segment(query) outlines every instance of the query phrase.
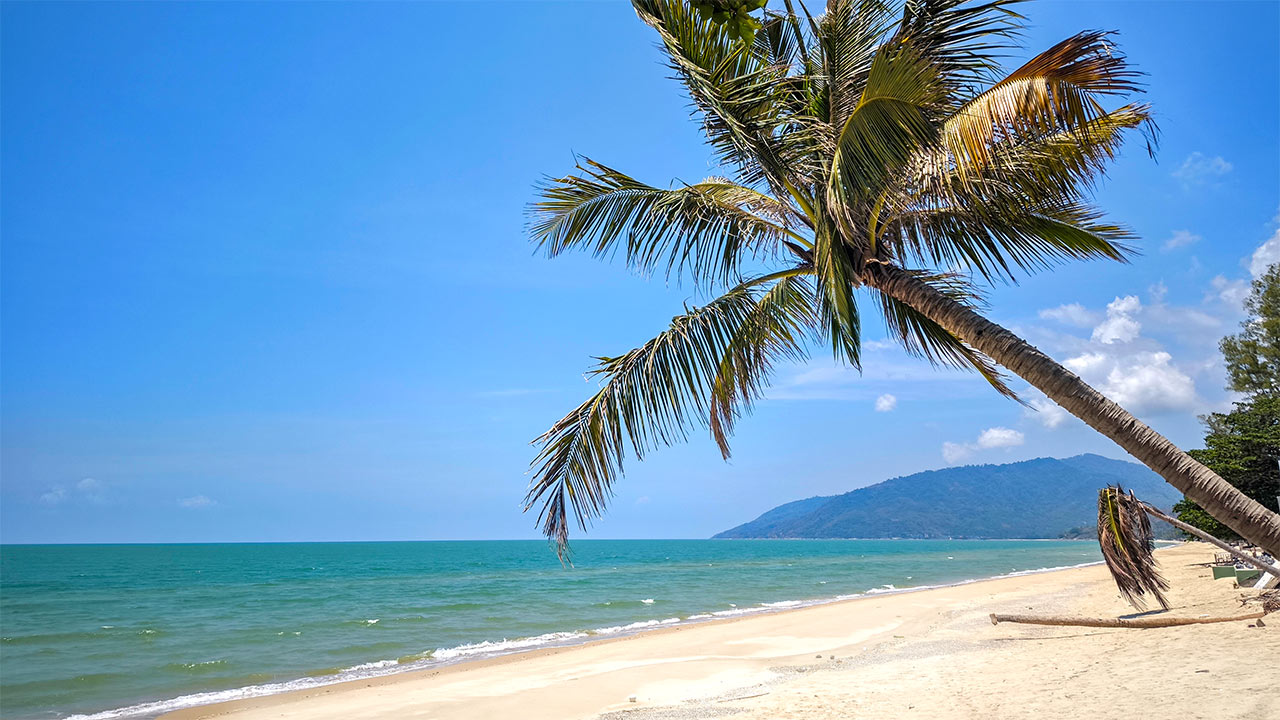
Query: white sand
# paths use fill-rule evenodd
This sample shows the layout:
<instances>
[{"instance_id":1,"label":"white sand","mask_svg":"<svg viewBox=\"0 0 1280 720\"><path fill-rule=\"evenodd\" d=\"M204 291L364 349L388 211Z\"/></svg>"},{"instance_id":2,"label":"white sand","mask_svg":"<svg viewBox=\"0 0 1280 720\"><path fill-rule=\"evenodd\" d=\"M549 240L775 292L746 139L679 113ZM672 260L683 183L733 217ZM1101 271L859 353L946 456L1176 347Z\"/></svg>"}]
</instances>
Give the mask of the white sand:
<instances>
[{"instance_id":1,"label":"white sand","mask_svg":"<svg viewBox=\"0 0 1280 720\"><path fill-rule=\"evenodd\" d=\"M1254 621L1143 630L989 624L989 612L1117 617L1132 613L1101 565L896 595L877 596L820 606L667 629L567 648L547 649L442 668L185 710L165 716L166 720L193 720L197 718L341 720L391 718L559 720L613 715L609 720L662 720L668 718L815 719L946 718L993 720L1000 718L1180 718L1280 720L1280 612L1264 627L1249 627ZM1170 616L1233 615L1243 613L1239 600L1253 592L1234 589L1230 580L1213 581L1203 564L1212 558L1211 547L1195 544L1160 550L1158 556L1172 586Z\"/></svg>"}]
</instances>

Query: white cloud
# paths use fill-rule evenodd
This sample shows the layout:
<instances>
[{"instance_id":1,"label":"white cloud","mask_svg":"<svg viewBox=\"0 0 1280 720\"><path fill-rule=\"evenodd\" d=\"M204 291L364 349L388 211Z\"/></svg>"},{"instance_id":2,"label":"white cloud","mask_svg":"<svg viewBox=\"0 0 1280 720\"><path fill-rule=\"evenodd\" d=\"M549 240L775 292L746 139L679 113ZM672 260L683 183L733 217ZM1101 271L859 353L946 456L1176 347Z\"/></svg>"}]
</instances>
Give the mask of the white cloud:
<instances>
[{"instance_id":1,"label":"white cloud","mask_svg":"<svg viewBox=\"0 0 1280 720\"><path fill-rule=\"evenodd\" d=\"M1188 375L1172 364L1172 355L1162 350L1113 355L1100 352L1087 353L1065 360L1064 365L1075 372L1109 398L1134 413L1169 411L1193 411L1201 404L1193 380Z\"/></svg>"},{"instance_id":2,"label":"white cloud","mask_svg":"<svg viewBox=\"0 0 1280 720\"><path fill-rule=\"evenodd\" d=\"M942 454L945 461L949 464L956 464L972 455L972 448L968 445L949 442L944 442L942 446Z\"/></svg>"},{"instance_id":3,"label":"white cloud","mask_svg":"<svg viewBox=\"0 0 1280 720\"><path fill-rule=\"evenodd\" d=\"M1180 167L1172 173L1173 177L1181 181L1185 187L1204 183L1208 181L1225 175L1233 169L1232 164L1220 156L1209 157L1197 151L1191 153L1184 161Z\"/></svg>"},{"instance_id":4,"label":"white cloud","mask_svg":"<svg viewBox=\"0 0 1280 720\"><path fill-rule=\"evenodd\" d=\"M54 486L39 496L39 501L44 504L55 505L74 500L96 503L103 503L106 499L104 493L106 489L106 484L94 478L86 477L78 481L69 489L61 485Z\"/></svg>"},{"instance_id":5,"label":"white cloud","mask_svg":"<svg viewBox=\"0 0 1280 720\"><path fill-rule=\"evenodd\" d=\"M39 496L40 502L51 505L59 504L67 498L67 493L65 489L59 486L55 486L48 491Z\"/></svg>"},{"instance_id":6,"label":"white cloud","mask_svg":"<svg viewBox=\"0 0 1280 720\"><path fill-rule=\"evenodd\" d=\"M1047 397L1033 399L1029 401L1032 409L1028 411L1028 415L1049 429L1054 429L1060 426L1071 417L1069 413Z\"/></svg>"},{"instance_id":7,"label":"white cloud","mask_svg":"<svg viewBox=\"0 0 1280 720\"><path fill-rule=\"evenodd\" d=\"M1044 309L1039 312L1039 318L1048 319L1078 327L1091 327L1101 320L1098 314L1088 310L1079 303L1063 304L1055 308Z\"/></svg>"},{"instance_id":8,"label":"white cloud","mask_svg":"<svg viewBox=\"0 0 1280 720\"><path fill-rule=\"evenodd\" d=\"M1162 246L1163 251L1169 251L1194 244L1200 241L1202 237L1192 233L1188 230L1176 230L1170 238L1166 240Z\"/></svg>"},{"instance_id":9,"label":"white cloud","mask_svg":"<svg viewBox=\"0 0 1280 720\"><path fill-rule=\"evenodd\" d=\"M1218 299L1232 307L1241 307L1250 290L1250 284L1243 279L1229 280L1224 275L1217 275L1210 281L1213 291L1208 297Z\"/></svg>"},{"instance_id":10,"label":"white cloud","mask_svg":"<svg viewBox=\"0 0 1280 720\"><path fill-rule=\"evenodd\" d=\"M1273 235L1254 251L1249 262L1249 272L1256 279L1262 277L1271 265L1280 262L1280 228Z\"/></svg>"},{"instance_id":11,"label":"white cloud","mask_svg":"<svg viewBox=\"0 0 1280 720\"><path fill-rule=\"evenodd\" d=\"M215 501L204 495L198 495L190 497L179 499L177 504L184 508L200 508L215 505Z\"/></svg>"},{"instance_id":12,"label":"white cloud","mask_svg":"<svg viewBox=\"0 0 1280 720\"><path fill-rule=\"evenodd\" d=\"M875 402L875 410L878 412L889 412L895 409L897 405L897 399L894 395L886 393L879 396Z\"/></svg>"},{"instance_id":13,"label":"white cloud","mask_svg":"<svg viewBox=\"0 0 1280 720\"><path fill-rule=\"evenodd\" d=\"M978 448L986 449L995 448L1007 448L1022 445L1025 439L1022 432L1002 427L993 427L985 430L980 434L976 444Z\"/></svg>"},{"instance_id":14,"label":"white cloud","mask_svg":"<svg viewBox=\"0 0 1280 720\"><path fill-rule=\"evenodd\" d=\"M949 464L956 464L971 457L977 451L990 449L1009 448L1021 445L1026 441L1022 432L1003 427L992 427L981 432L974 443L964 443L944 442L941 449L944 460Z\"/></svg>"},{"instance_id":15,"label":"white cloud","mask_svg":"<svg viewBox=\"0 0 1280 720\"><path fill-rule=\"evenodd\" d=\"M1118 342L1130 342L1137 337L1141 329L1141 324L1133 317L1141 308L1141 303L1136 296L1130 295L1122 298L1118 297L1107 306L1106 319L1095 328L1092 334L1092 340L1106 344L1112 344Z\"/></svg>"}]
</instances>

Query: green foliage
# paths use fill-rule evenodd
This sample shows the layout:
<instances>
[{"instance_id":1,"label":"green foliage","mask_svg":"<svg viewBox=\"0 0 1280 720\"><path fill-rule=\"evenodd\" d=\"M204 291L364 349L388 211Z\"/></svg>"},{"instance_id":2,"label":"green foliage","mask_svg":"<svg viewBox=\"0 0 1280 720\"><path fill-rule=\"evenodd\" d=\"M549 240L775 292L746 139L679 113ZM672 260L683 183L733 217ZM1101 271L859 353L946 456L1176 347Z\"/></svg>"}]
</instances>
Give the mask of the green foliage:
<instances>
[{"instance_id":1,"label":"green foliage","mask_svg":"<svg viewBox=\"0 0 1280 720\"><path fill-rule=\"evenodd\" d=\"M1251 400L1238 403L1230 414L1214 413L1203 418L1208 430L1205 440L1206 449L1189 451L1190 455L1247 495L1273 511L1277 510L1277 496L1280 492L1280 467L1276 464L1280 456L1280 397L1260 395ZM1173 507L1179 519L1222 539L1236 539L1238 535L1210 516L1191 500L1185 499Z\"/></svg>"},{"instance_id":2,"label":"green foliage","mask_svg":"<svg viewBox=\"0 0 1280 720\"><path fill-rule=\"evenodd\" d=\"M888 333L914 356L980 373L1000 392L1012 396L992 362L916 308L889 297L877 284L889 270L909 273L953 303L976 307L980 281L1010 280L1070 259L1125 260L1131 235L1092 207L1090 193L1130 130L1149 126L1148 108L1122 99L1138 90L1137 75L1105 33L1087 32L1067 38L1001 78L999 59L1011 50L1022 19L1010 10L1015 0L829 0L818 18L787 1L785 12L763 11L764 0L632 0L638 16L656 32L675 78L682 83L723 177L659 188L587 159L573 173L547 182L531 209L530 234L550 256L580 249L604 258L618 256L638 271L686 278L714 300L679 317L657 338L597 368L600 391L541 435L526 505L541 506L543 531L562 548L574 518L581 527L603 511L625 457L685 439L690 430L705 427L728 456L727 436L768 385L774 361L797 358L821 342L845 365L859 367L864 308L881 309Z\"/></svg>"},{"instance_id":3,"label":"green foliage","mask_svg":"<svg viewBox=\"0 0 1280 720\"><path fill-rule=\"evenodd\" d=\"M698 12L702 19L723 26L729 37L735 40L749 43L753 41L757 32L764 26L749 13L765 8L768 0L691 0L691 4Z\"/></svg>"},{"instance_id":4,"label":"green foliage","mask_svg":"<svg viewBox=\"0 0 1280 720\"><path fill-rule=\"evenodd\" d=\"M1243 323L1241 333L1223 338L1220 346L1226 362L1230 389L1252 396L1275 396L1280 393L1280 265L1272 265L1264 276L1254 281L1251 294L1244 304L1250 317Z\"/></svg>"},{"instance_id":5,"label":"green foliage","mask_svg":"<svg viewBox=\"0 0 1280 720\"><path fill-rule=\"evenodd\" d=\"M1202 418L1206 426L1205 449L1188 451L1190 455L1247 495L1273 511L1277 511L1277 496L1280 492L1280 468L1276 465L1280 455L1280 265L1272 265L1262 277L1254 281L1252 291L1245 304L1248 315L1239 334L1225 337L1221 343L1229 380L1228 388L1249 396L1228 414L1214 413ZM1238 535L1191 500L1185 498L1173 508L1179 519L1221 539L1237 539Z\"/></svg>"}]
</instances>

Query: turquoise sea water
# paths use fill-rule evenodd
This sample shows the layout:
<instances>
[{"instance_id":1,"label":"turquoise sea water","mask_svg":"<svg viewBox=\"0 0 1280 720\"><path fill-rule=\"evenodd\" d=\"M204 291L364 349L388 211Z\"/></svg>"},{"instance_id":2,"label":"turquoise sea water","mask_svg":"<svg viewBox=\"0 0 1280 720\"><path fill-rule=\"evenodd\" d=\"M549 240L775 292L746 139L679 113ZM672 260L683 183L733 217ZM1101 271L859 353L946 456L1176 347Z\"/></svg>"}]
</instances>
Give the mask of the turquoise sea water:
<instances>
[{"instance_id":1,"label":"turquoise sea water","mask_svg":"<svg viewBox=\"0 0 1280 720\"><path fill-rule=\"evenodd\" d=\"M651 627L775 609L845 596L932 585L1099 561L1096 543L1063 541L762 540L653 540L576 542L573 568L562 568L545 543L534 541L180 545L10 546L0 547L0 715L8 719L150 717L180 707L410 669L551 644L577 642Z\"/></svg>"}]
</instances>

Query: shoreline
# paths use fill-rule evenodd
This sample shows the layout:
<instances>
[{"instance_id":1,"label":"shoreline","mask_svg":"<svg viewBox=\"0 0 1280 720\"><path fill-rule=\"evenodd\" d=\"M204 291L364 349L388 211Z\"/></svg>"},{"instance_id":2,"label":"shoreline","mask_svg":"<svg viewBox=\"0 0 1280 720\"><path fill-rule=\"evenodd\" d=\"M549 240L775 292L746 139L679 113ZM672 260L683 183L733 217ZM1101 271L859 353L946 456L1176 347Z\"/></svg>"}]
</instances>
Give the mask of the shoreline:
<instances>
[{"instance_id":1,"label":"shoreline","mask_svg":"<svg viewBox=\"0 0 1280 720\"><path fill-rule=\"evenodd\" d=\"M696 613L687 617L641 620L624 625L581 630L565 630L493 641L484 640L433 650L454 655L443 659L429 658L404 662L398 659L384 659L358 664L331 675L306 675L291 679L234 688L193 693L88 713L71 714L63 720L138 720L187 717L181 713L222 705L317 691L353 684L388 681L398 678L498 660L523 657L544 651L562 650L632 638L653 633L747 619L872 598L885 598L1026 576L1059 572L1103 564L1098 560L1085 563L1015 571L985 577L967 578L951 582L905 587L880 586L862 592L807 599L786 599L736 609ZM1046 541L1032 538L1023 540L1029 542ZM971 541L979 542L991 539L976 538Z\"/></svg>"},{"instance_id":2,"label":"shoreline","mask_svg":"<svg viewBox=\"0 0 1280 720\"><path fill-rule=\"evenodd\" d=\"M231 716L248 720L270 717L313 718L390 717L417 713L442 718L522 716L528 718L594 717L609 711L637 712L679 706L751 687L771 688L793 675L812 679L814 658L819 653L823 671L849 667L885 648L915 641L933 645L943 635L950 644L1043 635L1043 629L1026 626L991 628L985 614L991 611L1060 611L1081 603L1114 616L1133 612L1118 596L1109 575L1095 563L1079 567L1036 571L927 588L915 588L643 630L566 645L548 647L275 694L186 708L162 716L167 720L187 720ZM1211 605L1236 606L1234 592L1224 584L1211 584L1201 563L1211 559L1212 552L1194 544L1160 548L1161 563L1174 585L1171 615ZM959 613L964 613L963 631L957 634L942 631ZM1191 636L1196 633L1179 628L1159 631L1119 631ZM1254 630L1247 640L1263 641L1263 631ZM1245 648L1232 647L1230 655L1239 665L1237 653ZM946 658L948 654L933 652L928 658ZM1108 635L1091 631L1080 636Z\"/></svg>"}]
</instances>

